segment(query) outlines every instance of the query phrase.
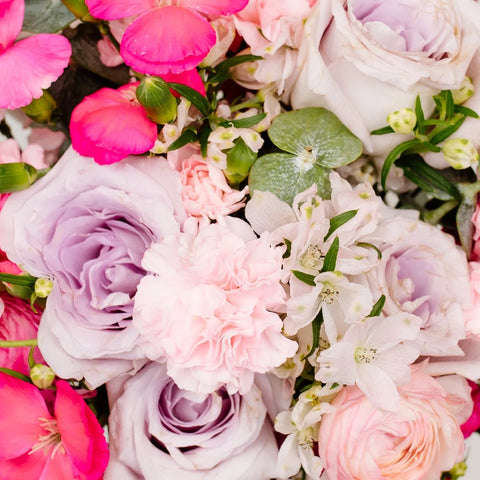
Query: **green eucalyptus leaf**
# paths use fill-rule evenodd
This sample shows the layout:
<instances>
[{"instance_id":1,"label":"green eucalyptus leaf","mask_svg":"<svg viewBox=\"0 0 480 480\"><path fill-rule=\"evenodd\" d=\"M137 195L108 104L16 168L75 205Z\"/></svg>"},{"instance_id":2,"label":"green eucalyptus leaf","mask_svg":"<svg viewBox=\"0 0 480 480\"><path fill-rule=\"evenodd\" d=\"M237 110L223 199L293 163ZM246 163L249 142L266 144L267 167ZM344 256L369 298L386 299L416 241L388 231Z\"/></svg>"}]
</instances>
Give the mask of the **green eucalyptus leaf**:
<instances>
[{"instance_id":1,"label":"green eucalyptus leaf","mask_svg":"<svg viewBox=\"0 0 480 480\"><path fill-rule=\"evenodd\" d=\"M314 184L317 184L318 190L318 194L323 198L329 198L331 192L329 178L328 178L330 170L323 167L316 163L306 163L302 161L296 156L286 153L271 153L258 158L252 166L249 177L249 186L251 194L256 190L269 191L275 194L278 198L291 205L295 195L308 189Z\"/></svg>"},{"instance_id":2,"label":"green eucalyptus leaf","mask_svg":"<svg viewBox=\"0 0 480 480\"><path fill-rule=\"evenodd\" d=\"M330 168L336 168L351 163L362 154L362 142L347 129L334 114L323 108L317 107L310 107L281 114L274 119L268 131L269 136L273 143L280 149L300 157L307 156L312 156L320 166Z\"/></svg>"},{"instance_id":3,"label":"green eucalyptus leaf","mask_svg":"<svg viewBox=\"0 0 480 480\"><path fill-rule=\"evenodd\" d=\"M23 26L23 30L33 33L54 33L60 31L71 23L76 19L75 15L59 0L27 0L25 3L25 12Z\"/></svg>"}]
</instances>

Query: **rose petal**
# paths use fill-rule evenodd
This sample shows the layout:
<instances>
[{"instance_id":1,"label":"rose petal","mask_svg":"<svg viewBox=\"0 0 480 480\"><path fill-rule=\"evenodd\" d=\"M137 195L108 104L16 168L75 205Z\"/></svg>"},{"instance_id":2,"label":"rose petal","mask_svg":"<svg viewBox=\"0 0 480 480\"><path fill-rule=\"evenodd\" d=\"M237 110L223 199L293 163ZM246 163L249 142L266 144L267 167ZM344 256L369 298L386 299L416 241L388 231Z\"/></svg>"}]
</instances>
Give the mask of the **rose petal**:
<instances>
[{"instance_id":1,"label":"rose petal","mask_svg":"<svg viewBox=\"0 0 480 480\"><path fill-rule=\"evenodd\" d=\"M12 44L21 31L24 14L24 0L3 0L0 4L0 23L2 27L0 30L0 50L7 48Z\"/></svg>"},{"instance_id":2,"label":"rose petal","mask_svg":"<svg viewBox=\"0 0 480 480\"><path fill-rule=\"evenodd\" d=\"M155 7L155 0L86 0L86 3L89 9L90 14L94 17L106 20L112 20L119 19L134 15L137 15L150 9Z\"/></svg>"},{"instance_id":3,"label":"rose petal","mask_svg":"<svg viewBox=\"0 0 480 480\"><path fill-rule=\"evenodd\" d=\"M2 74L0 78L0 108L13 109L27 105L35 98L42 96L43 90L47 88L61 75L68 64L71 53L71 46L67 39L59 35L49 34L40 34L21 40L0 54L0 70Z\"/></svg>"},{"instance_id":4,"label":"rose petal","mask_svg":"<svg viewBox=\"0 0 480 480\"><path fill-rule=\"evenodd\" d=\"M169 73L179 73L196 67L208 53L216 41L215 31L201 15L191 10L174 6L152 9L140 16L128 27L122 39L120 52L126 64L138 71L144 73L158 75Z\"/></svg>"}]
</instances>

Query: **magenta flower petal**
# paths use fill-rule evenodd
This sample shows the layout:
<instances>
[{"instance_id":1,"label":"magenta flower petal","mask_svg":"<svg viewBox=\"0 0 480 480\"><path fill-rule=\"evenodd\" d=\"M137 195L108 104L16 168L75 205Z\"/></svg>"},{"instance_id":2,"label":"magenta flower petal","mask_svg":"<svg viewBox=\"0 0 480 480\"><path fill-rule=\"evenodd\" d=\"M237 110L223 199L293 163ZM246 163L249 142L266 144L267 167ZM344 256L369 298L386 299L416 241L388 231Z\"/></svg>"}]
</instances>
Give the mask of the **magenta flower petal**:
<instances>
[{"instance_id":1,"label":"magenta flower petal","mask_svg":"<svg viewBox=\"0 0 480 480\"><path fill-rule=\"evenodd\" d=\"M109 20L119 19L134 15L137 15L155 7L155 0L86 0L86 3L92 16L100 19Z\"/></svg>"},{"instance_id":2,"label":"magenta flower petal","mask_svg":"<svg viewBox=\"0 0 480 480\"><path fill-rule=\"evenodd\" d=\"M206 95L205 86L203 80L198 72L195 68L178 74L170 73L164 74L160 76L167 82L179 83L191 87L204 96ZM176 92L172 90L172 92L175 96L179 96Z\"/></svg>"},{"instance_id":3,"label":"magenta flower petal","mask_svg":"<svg viewBox=\"0 0 480 480\"><path fill-rule=\"evenodd\" d=\"M0 373L0 445L0 460L5 460L19 456L27 452L36 444L38 437L44 433L44 429L40 425L39 418L51 419L52 418L38 389L31 384L5 374Z\"/></svg>"},{"instance_id":4,"label":"magenta flower petal","mask_svg":"<svg viewBox=\"0 0 480 480\"><path fill-rule=\"evenodd\" d=\"M0 470L2 479L15 480L36 479L40 480L44 479L45 467L48 460L49 453L44 450L39 450L33 453L26 453L16 458L9 460L0 460ZM67 477L46 477L49 478L69 478Z\"/></svg>"},{"instance_id":5,"label":"magenta flower petal","mask_svg":"<svg viewBox=\"0 0 480 480\"><path fill-rule=\"evenodd\" d=\"M104 88L85 98L73 111L70 124L70 130L73 148L82 155L94 158L97 163L102 165L115 163L132 154L139 154L144 153L153 147L157 136L157 127L155 123L148 119L145 110L135 99L135 85L130 84L116 90L108 88Z\"/></svg>"},{"instance_id":6,"label":"magenta flower petal","mask_svg":"<svg viewBox=\"0 0 480 480\"><path fill-rule=\"evenodd\" d=\"M207 15L228 15L239 12L241 10L248 4L248 0L178 0L177 4L182 7L186 8L190 8Z\"/></svg>"},{"instance_id":7,"label":"magenta flower petal","mask_svg":"<svg viewBox=\"0 0 480 480\"><path fill-rule=\"evenodd\" d=\"M206 56L217 40L214 28L199 14L192 10L174 6L168 6L151 10L138 17L127 29L122 39L120 52L126 64L139 72L156 75L162 75L168 73L178 73L195 68Z\"/></svg>"},{"instance_id":8,"label":"magenta flower petal","mask_svg":"<svg viewBox=\"0 0 480 480\"><path fill-rule=\"evenodd\" d=\"M42 89L46 89L61 75L68 64L71 54L71 46L67 39L61 35L49 34L39 34L27 38L16 43L9 48L0 53L0 95L0 108L13 109L27 105L35 98L39 98L43 93Z\"/></svg>"},{"instance_id":9,"label":"magenta flower petal","mask_svg":"<svg viewBox=\"0 0 480 480\"><path fill-rule=\"evenodd\" d=\"M21 31L23 22L24 12L24 0L4 0L0 2L0 52L12 44Z\"/></svg>"},{"instance_id":10,"label":"magenta flower petal","mask_svg":"<svg viewBox=\"0 0 480 480\"><path fill-rule=\"evenodd\" d=\"M101 477L110 457L106 441L102 429L93 413L85 403L81 396L73 390L66 381L57 381L57 395L55 405L55 415L59 432L62 438L62 443L67 455L71 460L76 469L83 473L87 480L95 480ZM63 468L59 464L56 468Z\"/></svg>"}]
</instances>

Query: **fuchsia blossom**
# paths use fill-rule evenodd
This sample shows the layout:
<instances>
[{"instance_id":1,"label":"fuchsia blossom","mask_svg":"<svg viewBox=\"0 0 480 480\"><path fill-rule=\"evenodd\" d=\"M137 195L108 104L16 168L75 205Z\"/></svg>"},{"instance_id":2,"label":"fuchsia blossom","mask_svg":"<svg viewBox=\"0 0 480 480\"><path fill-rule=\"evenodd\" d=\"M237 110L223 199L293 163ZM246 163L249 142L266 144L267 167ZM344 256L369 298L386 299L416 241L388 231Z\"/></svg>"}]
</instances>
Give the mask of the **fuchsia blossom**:
<instances>
[{"instance_id":1,"label":"fuchsia blossom","mask_svg":"<svg viewBox=\"0 0 480 480\"><path fill-rule=\"evenodd\" d=\"M86 2L92 15L98 18L109 20L124 18L128 16L137 16L124 33L121 43L120 52L127 65L142 73L161 75L168 73L179 73L193 69L203 60L216 42L216 32L205 17L236 13L245 7L249 0L143 0L122 1L114 0L87 0Z\"/></svg>"},{"instance_id":2,"label":"fuchsia blossom","mask_svg":"<svg viewBox=\"0 0 480 480\"><path fill-rule=\"evenodd\" d=\"M136 100L135 89L138 84L128 84L116 90L108 88L104 88L85 98L73 111L70 124L70 130L73 148L82 155L94 158L97 163L102 165L115 163L131 154L140 154L149 150L154 146L157 135L157 125L149 119L143 106Z\"/></svg>"},{"instance_id":3,"label":"fuchsia blossom","mask_svg":"<svg viewBox=\"0 0 480 480\"><path fill-rule=\"evenodd\" d=\"M109 453L102 429L93 413L78 394L70 386L67 382L60 380L56 383L57 392L52 414L44 398L38 389L31 384L2 373L0 377L0 427L2 431L0 438L0 465L1 479L22 480L26 479L47 480L57 479L68 480L97 480L101 478L108 462Z\"/></svg>"},{"instance_id":4,"label":"fuchsia blossom","mask_svg":"<svg viewBox=\"0 0 480 480\"><path fill-rule=\"evenodd\" d=\"M71 54L71 47L67 39L61 35L49 34L34 35L14 43L22 28L24 13L24 0L3 0L0 4L0 70L2 74L0 78L0 108L13 109L27 105L35 98L41 97L44 89L48 88L62 73L68 64Z\"/></svg>"}]
</instances>

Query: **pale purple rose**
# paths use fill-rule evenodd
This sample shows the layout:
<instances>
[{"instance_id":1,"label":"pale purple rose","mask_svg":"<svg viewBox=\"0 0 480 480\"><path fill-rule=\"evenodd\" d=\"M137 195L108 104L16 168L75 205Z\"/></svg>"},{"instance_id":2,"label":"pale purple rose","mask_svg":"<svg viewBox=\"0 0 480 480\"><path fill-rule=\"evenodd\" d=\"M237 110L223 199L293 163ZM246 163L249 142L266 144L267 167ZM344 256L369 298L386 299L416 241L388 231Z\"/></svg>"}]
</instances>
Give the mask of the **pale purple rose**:
<instances>
[{"instance_id":1,"label":"pale purple rose","mask_svg":"<svg viewBox=\"0 0 480 480\"><path fill-rule=\"evenodd\" d=\"M110 447L111 457L105 475L105 480L167 480L175 479L202 480L268 480L274 477L278 450L271 423L267 415L260 391L255 385L243 396L238 393L231 394L223 387L210 395L181 390L167 374L165 365L152 362L119 387L117 380L109 391L112 408L109 420Z\"/></svg>"},{"instance_id":2,"label":"pale purple rose","mask_svg":"<svg viewBox=\"0 0 480 480\"><path fill-rule=\"evenodd\" d=\"M478 70L469 70L472 59L478 52L480 41L479 31L480 5L474 0L391 0L323 0L318 2L305 24L303 42L300 48L301 71L292 91L291 100L292 107L321 106L330 109L362 140L368 153L384 157L391 148L402 141L401 135L370 136L370 131L385 126L387 115L404 107L413 108L418 94L428 116L435 106L431 97L443 89L458 89L466 74L478 77Z\"/></svg>"},{"instance_id":3,"label":"pale purple rose","mask_svg":"<svg viewBox=\"0 0 480 480\"><path fill-rule=\"evenodd\" d=\"M27 190L11 194L0 215L0 243L10 259L34 276L52 278L53 286L39 328L39 346L46 360L58 375L65 378L84 378L94 388L124 371L134 371L144 364L144 357L137 345L138 332L131 324L133 301L138 283L145 273L141 266L141 260L146 249L165 235L178 232L185 216L181 200L179 174L169 167L163 158L131 158L111 166L98 166L92 159L82 157L70 149L51 171Z\"/></svg>"}]
</instances>

